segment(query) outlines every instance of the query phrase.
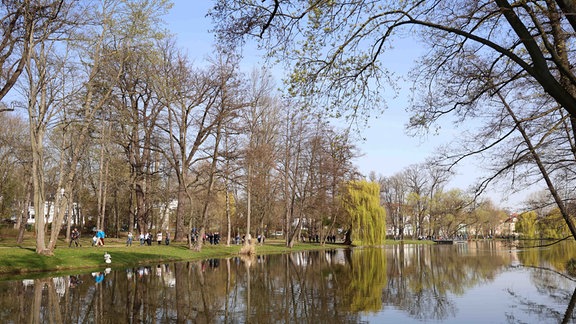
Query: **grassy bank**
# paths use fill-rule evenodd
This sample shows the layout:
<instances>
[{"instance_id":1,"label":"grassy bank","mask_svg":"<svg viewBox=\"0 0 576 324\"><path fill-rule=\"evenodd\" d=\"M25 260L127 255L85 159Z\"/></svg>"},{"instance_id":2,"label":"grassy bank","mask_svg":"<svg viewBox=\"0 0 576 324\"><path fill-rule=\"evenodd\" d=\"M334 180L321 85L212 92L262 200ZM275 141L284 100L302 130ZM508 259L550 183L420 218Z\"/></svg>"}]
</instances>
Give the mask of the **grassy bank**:
<instances>
[{"instance_id":1,"label":"grassy bank","mask_svg":"<svg viewBox=\"0 0 576 324\"><path fill-rule=\"evenodd\" d=\"M92 247L89 239L81 239L82 247L69 247L63 239L58 243L53 256L43 256L35 253L35 242L31 239L26 239L21 245L15 244L15 238L3 237L0 241L0 275L31 275L49 272L68 272L68 270L81 270L100 269L104 267L121 268L136 266L142 264L151 264L163 262L186 261L226 257L238 255L241 245L226 246L225 244L213 245L205 245L200 252L189 250L187 244L176 242L169 245L159 245L155 242L150 246L141 246L137 240L132 246L126 247L124 239L114 239L106 238L104 247ZM283 253L292 251L343 247L337 244L327 244L323 246L319 244L305 243L299 243L292 249L286 248L282 240L267 240L265 245L255 245L255 252L259 254ZM112 263L107 265L104 261L104 255L107 251L111 255Z\"/></svg>"},{"instance_id":2,"label":"grassy bank","mask_svg":"<svg viewBox=\"0 0 576 324\"><path fill-rule=\"evenodd\" d=\"M70 271L100 269L105 267L122 268L137 266L143 264L151 264L165 262L200 260L212 258L220 258L238 255L241 245L226 246L225 244L214 245L206 244L200 252L189 250L187 244L178 242L167 245L159 245L155 242L150 246L141 246L137 240L129 248L125 244L125 239L107 238L105 247L92 247L89 237L81 239L82 247L69 248L66 242L62 239L58 243L53 256L46 256L38 255L35 251L35 243L32 237L28 237L21 245L16 244L15 236L3 234L0 238L0 276L5 277L42 275L47 272L54 273L65 273ZM270 254L291 252L305 250L341 248L345 246L338 244L298 243L291 249L286 248L283 240L267 239L265 245L255 245L255 254ZM111 256L112 264L106 264L103 257L107 251ZM391 241L386 244L397 244L401 241ZM417 243L405 241L403 243Z\"/></svg>"}]
</instances>

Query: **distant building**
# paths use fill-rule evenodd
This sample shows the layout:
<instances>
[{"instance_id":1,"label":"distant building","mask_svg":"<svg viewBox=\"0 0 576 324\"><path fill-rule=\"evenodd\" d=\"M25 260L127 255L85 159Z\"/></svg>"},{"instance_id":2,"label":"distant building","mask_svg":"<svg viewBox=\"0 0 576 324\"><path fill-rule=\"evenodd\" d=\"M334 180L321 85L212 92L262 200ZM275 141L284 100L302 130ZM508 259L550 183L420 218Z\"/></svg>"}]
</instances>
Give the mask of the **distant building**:
<instances>
[{"instance_id":1,"label":"distant building","mask_svg":"<svg viewBox=\"0 0 576 324\"><path fill-rule=\"evenodd\" d=\"M44 210L46 214L45 223L52 223L55 211L55 207L53 202L45 202L44 205ZM28 218L27 219L27 224L35 224L36 220L35 210L34 206L29 206Z\"/></svg>"},{"instance_id":2,"label":"distant building","mask_svg":"<svg viewBox=\"0 0 576 324\"><path fill-rule=\"evenodd\" d=\"M518 233L516 233L515 224L517 223L518 219L517 214L514 213L509 216L504 222L497 226L495 234L497 235L495 236L506 237L518 237Z\"/></svg>"},{"instance_id":3,"label":"distant building","mask_svg":"<svg viewBox=\"0 0 576 324\"><path fill-rule=\"evenodd\" d=\"M55 213L55 206L53 202L44 202L45 220L46 224L52 223ZM31 225L36 223L36 219L35 210L34 206L29 206L28 211L28 217L26 223ZM73 203L72 209L75 216L79 211L79 207L77 203ZM72 217L72 224L74 224L76 217Z\"/></svg>"}]
</instances>

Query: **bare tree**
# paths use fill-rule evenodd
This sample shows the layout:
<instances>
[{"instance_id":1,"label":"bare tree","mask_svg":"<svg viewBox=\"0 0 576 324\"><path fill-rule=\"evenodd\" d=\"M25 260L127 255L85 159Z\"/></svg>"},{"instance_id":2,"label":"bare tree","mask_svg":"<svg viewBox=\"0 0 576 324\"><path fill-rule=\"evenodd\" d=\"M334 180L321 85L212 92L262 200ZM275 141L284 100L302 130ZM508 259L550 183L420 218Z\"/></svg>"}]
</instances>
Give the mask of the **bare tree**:
<instances>
[{"instance_id":1,"label":"bare tree","mask_svg":"<svg viewBox=\"0 0 576 324\"><path fill-rule=\"evenodd\" d=\"M311 155L306 153L307 149L307 142L313 135L313 128L303 114L296 109L286 109L286 115L283 127L283 136L282 140L283 152L282 158L278 161L283 187L284 213L284 223L286 239L286 245L291 248L302 235L302 227L312 227L311 219L307 213L311 198L311 188L312 172L316 171L312 166L310 158Z\"/></svg>"},{"instance_id":2,"label":"bare tree","mask_svg":"<svg viewBox=\"0 0 576 324\"><path fill-rule=\"evenodd\" d=\"M110 58L103 49L109 31L106 27L95 31L96 36L88 40L82 38L80 33L71 34L67 44L71 45L72 41L87 40L76 54L91 62L83 75L87 80L82 83L64 82L68 72L78 71L68 65L73 58L78 58L69 53L72 46L63 46L65 53L60 59L56 54L63 47L58 47L57 40L40 44L34 54L34 65L28 64L28 108L30 120L32 149L33 155L32 163L33 167L32 177L34 185L34 204L36 211L37 252L43 254L52 254L67 210L61 202L72 193L77 172L77 166L88 139L96 115L108 100L112 89L109 83L102 82L103 78L99 73L103 62ZM48 127L55 123L55 116L67 110L74 111L75 120L62 119L59 124L64 132L64 139L71 137L65 132L74 130L75 134L73 145L67 140L62 141L62 152L69 151L66 155L61 155L59 180L57 187L52 189L52 194L57 200L55 205L59 207L54 214L49 244L45 245L45 209L44 172L42 168L43 154L43 137ZM91 18L82 8L78 8L76 17ZM103 14L100 18L109 14L108 7L104 6L94 12ZM108 74L106 80L115 80L114 74ZM81 50L87 50L89 54L85 55ZM75 98L82 103L76 105ZM73 75L70 80L76 80ZM66 156L67 160L62 159Z\"/></svg>"},{"instance_id":3,"label":"bare tree","mask_svg":"<svg viewBox=\"0 0 576 324\"><path fill-rule=\"evenodd\" d=\"M199 237L203 237L210 224L220 235L221 229L219 225L215 226L209 223L209 215L210 207L214 204L213 197L217 191L215 184L222 176L223 171L219 166L221 151L226 154L230 152L229 150L223 150L221 146L223 138L229 134L225 134L225 126L233 124L237 116L238 110L243 107L241 91L241 79L237 69L237 56L221 52L215 57L211 71L215 85L217 86L217 91L214 95L215 103L208 115L210 121L207 135L213 138L210 144L207 148L206 156L210 163L207 169L207 178L204 187L205 196L201 202L202 208L198 222ZM202 240L199 240L195 248L198 252L202 247ZM227 199L229 198L227 188L223 188ZM229 212L227 204L225 212ZM223 157L230 158L230 154ZM230 235L230 230L228 230L228 238ZM228 181L228 177L223 181Z\"/></svg>"},{"instance_id":4,"label":"bare tree","mask_svg":"<svg viewBox=\"0 0 576 324\"><path fill-rule=\"evenodd\" d=\"M423 236L424 225L424 221L428 211L429 197L429 182L430 180L426 172L425 165L412 165L406 168L403 172L407 187L409 188L410 192L407 198L407 204L409 205L412 212L411 222L413 227L412 235L418 237Z\"/></svg>"},{"instance_id":5,"label":"bare tree","mask_svg":"<svg viewBox=\"0 0 576 324\"><path fill-rule=\"evenodd\" d=\"M217 161L218 145L211 153L205 154L204 149L210 137L218 132L222 132L224 125L229 124L235 110L240 106L237 101L242 99L237 72L237 58L233 55L217 54L209 68L203 69L194 68L181 53L174 50L173 45L168 44L163 49L162 75L166 76L165 81L158 90L161 96L163 104L167 107L161 126L168 137L168 144L164 154L174 173L178 182L175 240L180 240L191 234L184 224L187 219L191 229L193 222L191 206L195 188L198 184L198 176L194 173L195 164L212 158Z\"/></svg>"},{"instance_id":6,"label":"bare tree","mask_svg":"<svg viewBox=\"0 0 576 324\"><path fill-rule=\"evenodd\" d=\"M152 198L158 175L162 172L158 159L162 137L157 126L161 113L166 108L160 101L156 89L159 81L160 53L158 43L167 36L158 23L162 15L166 13L170 5L164 1L156 2L143 1L136 3L126 3L119 7L124 13L113 27L112 31L116 37L108 46L109 53L115 53L115 61L110 61L105 68L113 76L119 75L118 82L110 83L114 87L111 105L114 109L113 117L116 124L113 135L119 145L123 150L130 167L132 192L134 197L133 214L141 232L147 232L152 224L152 212L155 202Z\"/></svg>"},{"instance_id":7,"label":"bare tree","mask_svg":"<svg viewBox=\"0 0 576 324\"><path fill-rule=\"evenodd\" d=\"M160 114L164 107L159 103L151 85L153 81L150 77L154 71L149 60L150 48L145 52L141 51L137 52L130 48L123 48L126 59L126 66L122 73L117 89L118 93L114 101L117 114L116 121L120 122L119 131L115 137L119 145L123 147L126 157L130 164L132 188L135 198L135 219L141 232L148 232L151 222L152 202L150 196L152 192L152 178L157 171L155 167L154 151L158 151L159 134L156 125Z\"/></svg>"},{"instance_id":8,"label":"bare tree","mask_svg":"<svg viewBox=\"0 0 576 324\"><path fill-rule=\"evenodd\" d=\"M53 1L28 0L22 1L8 0L10 1L3 1L0 7L0 18L2 33L2 40L0 44L0 101L4 98L16 83L29 60L36 45L43 42L53 35L61 32L63 27L69 24L71 17L66 17L73 2L61 0ZM0 106L0 112L12 110L15 108L14 107Z\"/></svg>"},{"instance_id":9,"label":"bare tree","mask_svg":"<svg viewBox=\"0 0 576 324\"><path fill-rule=\"evenodd\" d=\"M317 119L316 133L311 142L315 144L311 147L316 167L310 171L314 174L312 192L314 199L309 212L316 214L319 230L322 242L329 236L333 237L338 234L338 230L349 226L350 222L349 214L344 211L341 201L343 191L351 181L358 180L362 178L352 161L359 156L358 150L348 129L338 129Z\"/></svg>"},{"instance_id":10,"label":"bare tree","mask_svg":"<svg viewBox=\"0 0 576 324\"><path fill-rule=\"evenodd\" d=\"M45 173L44 165L45 159L45 151L44 147L45 135L58 112L62 109L62 102L58 103L57 94L59 90L60 83L57 79L61 72L62 65L54 61L55 57L53 51L56 43L41 43L31 56L31 60L26 65L26 74L28 82L28 103L27 107L30 124L30 137L32 156L32 164L33 198L35 213L36 241L36 253L51 255L53 248L51 243L46 246L45 237L47 233L47 220L52 211L50 204L46 206ZM53 191L50 195L57 199L55 206L59 206L62 196ZM60 228L56 222L53 228L53 233L58 233ZM62 188L62 178L60 178L58 188Z\"/></svg>"},{"instance_id":11,"label":"bare tree","mask_svg":"<svg viewBox=\"0 0 576 324\"><path fill-rule=\"evenodd\" d=\"M379 181L381 193L381 200L386 210L387 221L386 222L387 226L391 228L392 233L390 234L396 239L404 239L405 230L408 210L406 204L406 198L408 194L408 189L401 173L385 178L380 178Z\"/></svg>"},{"instance_id":12,"label":"bare tree","mask_svg":"<svg viewBox=\"0 0 576 324\"><path fill-rule=\"evenodd\" d=\"M247 91L246 106L240 113L243 137L243 153L242 160L245 179L244 183L246 204L246 244L250 243L253 228L251 223L254 215L259 222L257 232L261 233L261 228L263 217L270 212L270 207L274 205L273 201L277 187L275 187L273 179L277 152L277 143L279 123L279 110L278 99L273 96L273 79L267 70L254 70L250 78L250 86Z\"/></svg>"},{"instance_id":13,"label":"bare tree","mask_svg":"<svg viewBox=\"0 0 576 324\"><path fill-rule=\"evenodd\" d=\"M0 135L0 216L4 219L11 219L15 216L14 223L14 228L20 229L19 234L23 236L25 227L29 216L30 196L32 183L26 178L31 180L30 173L31 169L30 146L25 143L29 143L29 135L26 125L26 121L21 118L7 114L0 115L0 128L4 130ZM20 238L19 243L22 242Z\"/></svg>"}]
</instances>

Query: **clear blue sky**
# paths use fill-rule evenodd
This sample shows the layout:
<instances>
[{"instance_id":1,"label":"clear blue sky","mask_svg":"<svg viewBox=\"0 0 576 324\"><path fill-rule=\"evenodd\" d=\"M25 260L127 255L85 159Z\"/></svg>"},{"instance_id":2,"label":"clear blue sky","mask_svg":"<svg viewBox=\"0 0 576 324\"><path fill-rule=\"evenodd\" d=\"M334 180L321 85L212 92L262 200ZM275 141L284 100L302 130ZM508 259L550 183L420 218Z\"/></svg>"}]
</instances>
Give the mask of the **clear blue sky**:
<instances>
[{"instance_id":1,"label":"clear blue sky","mask_svg":"<svg viewBox=\"0 0 576 324\"><path fill-rule=\"evenodd\" d=\"M370 127L362 134L366 141L358 144L364 155L356 160L356 164L362 173L367 174L372 171L385 176L390 176L410 165L424 162L427 157L431 155L435 148L450 141L452 136L456 136L458 131L450 127L444 127L440 135L423 138L417 138L406 135L404 126L408 121L409 115L404 110L407 105L409 85L405 84L398 98L393 98L391 94L384 94L389 109L381 116L370 121ZM167 28L176 35L178 46L187 51L192 61L199 64L212 52L213 38L208 32L211 27L211 20L205 16L213 2L206 0L176 0L170 14L165 18L168 23ZM419 53L418 46L407 41L395 46L394 51L390 52L385 59L386 67L399 75L405 76L408 70L413 64ZM479 171L471 162L458 167L458 174L450 184L448 189L455 188L466 189L475 179ZM524 198L519 196L510 197L510 201L501 201L502 194L494 190L490 196L496 204L512 207ZM257 56L250 56L249 60L243 60L243 70L250 71L257 63Z\"/></svg>"}]
</instances>

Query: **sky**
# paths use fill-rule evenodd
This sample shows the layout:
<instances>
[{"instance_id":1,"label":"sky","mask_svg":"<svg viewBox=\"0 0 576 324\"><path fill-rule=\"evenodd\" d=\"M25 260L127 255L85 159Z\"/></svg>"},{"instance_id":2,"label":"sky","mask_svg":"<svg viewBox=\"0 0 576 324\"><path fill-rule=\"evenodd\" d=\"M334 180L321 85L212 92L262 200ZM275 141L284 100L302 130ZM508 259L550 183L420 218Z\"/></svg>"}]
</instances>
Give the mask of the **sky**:
<instances>
[{"instance_id":1,"label":"sky","mask_svg":"<svg viewBox=\"0 0 576 324\"><path fill-rule=\"evenodd\" d=\"M380 117L371 119L367 128L363 130L362 137L367 140L358 143L358 147L363 155L354 161L361 173L367 175L372 171L379 175L390 176L400 172L407 167L413 164L423 163L434 151L438 147L451 141L459 130L449 127L444 127L439 135L431 135L424 137L411 137L406 134L405 125L409 119L409 115L405 110L409 96L409 85L405 84L397 97L384 93L385 98L388 108ZM208 57L213 50L213 37L209 32L212 21L205 15L213 2L206 0L175 0L174 5L166 19L168 29L175 34L178 46L187 52L192 61L196 63L201 63ZM411 43L406 41L394 46L394 50L387 54L384 60L387 69L391 70L399 76L404 76L413 65L420 52L417 43ZM457 188L465 190L475 181L479 171L478 167L474 166L471 160L457 168L455 178L448 184L447 189ZM519 206L527 194L509 195L493 188L487 196L497 204L513 209ZM247 55L240 67L247 72L259 64L257 55Z\"/></svg>"}]
</instances>

